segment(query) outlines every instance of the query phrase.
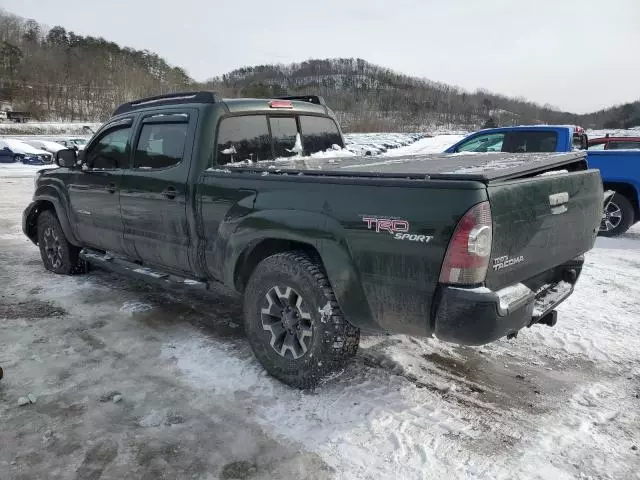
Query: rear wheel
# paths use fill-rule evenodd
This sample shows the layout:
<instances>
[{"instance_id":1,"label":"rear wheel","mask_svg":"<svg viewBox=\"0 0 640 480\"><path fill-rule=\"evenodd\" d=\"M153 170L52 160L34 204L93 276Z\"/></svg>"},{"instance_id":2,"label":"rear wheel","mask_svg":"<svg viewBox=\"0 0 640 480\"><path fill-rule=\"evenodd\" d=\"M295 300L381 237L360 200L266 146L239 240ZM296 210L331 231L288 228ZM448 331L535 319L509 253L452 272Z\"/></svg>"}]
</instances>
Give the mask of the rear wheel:
<instances>
[{"instance_id":1,"label":"rear wheel","mask_svg":"<svg viewBox=\"0 0 640 480\"><path fill-rule=\"evenodd\" d=\"M328 280L320 264L303 252L287 252L268 257L257 266L248 283L244 297L245 331L255 355L269 373L288 385L299 388L313 388L325 376L343 366L349 358L356 354L359 342L359 330L351 325L344 319Z\"/></svg>"},{"instance_id":2,"label":"rear wheel","mask_svg":"<svg viewBox=\"0 0 640 480\"><path fill-rule=\"evenodd\" d=\"M617 192L605 207L599 233L601 236L614 237L623 234L634 224L634 210L632 204L627 198Z\"/></svg>"},{"instance_id":3,"label":"rear wheel","mask_svg":"<svg viewBox=\"0 0 640 480\"><path fill-rule=\"evenodd\" d=\"M38 244L42 260L46 269L58 274L71 274L77 272L79 265L79 248L69 243L55 214L48 209L39 214L37 222L37 228Z\"/></svg>"}]
</instances>

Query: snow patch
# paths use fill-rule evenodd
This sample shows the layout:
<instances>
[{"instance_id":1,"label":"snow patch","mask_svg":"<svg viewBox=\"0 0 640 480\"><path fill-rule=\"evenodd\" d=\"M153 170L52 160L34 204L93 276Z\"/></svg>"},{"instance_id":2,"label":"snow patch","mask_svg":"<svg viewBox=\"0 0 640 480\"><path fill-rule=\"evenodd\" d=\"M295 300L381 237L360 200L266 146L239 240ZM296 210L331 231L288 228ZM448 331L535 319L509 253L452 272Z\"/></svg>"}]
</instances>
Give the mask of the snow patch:
<instances>
[{"instance_id":1,"label":"snow patch","mask_svg":"<svg viewBox=\"0 0 640 480\"><path fill-rule=\"evenodd\" d=\"M149 311L153 309L152 305L146 303L136 302L126 302L120 307L119 311L122 313L132 314L136 313L140 313Z\"/></svg>"},{"instance_id":2,"label":"snow patch","mask_svg":"<svg viewBox=\"0 0 640 480\"><path fill-rule=\"evenodd\" d=\"M322 323L326 323L329 319L330 320L333 314L331 303L328 301L324 306L324 307L318 309L320 315L320 319Z\"/></svg>"}]
</instances>

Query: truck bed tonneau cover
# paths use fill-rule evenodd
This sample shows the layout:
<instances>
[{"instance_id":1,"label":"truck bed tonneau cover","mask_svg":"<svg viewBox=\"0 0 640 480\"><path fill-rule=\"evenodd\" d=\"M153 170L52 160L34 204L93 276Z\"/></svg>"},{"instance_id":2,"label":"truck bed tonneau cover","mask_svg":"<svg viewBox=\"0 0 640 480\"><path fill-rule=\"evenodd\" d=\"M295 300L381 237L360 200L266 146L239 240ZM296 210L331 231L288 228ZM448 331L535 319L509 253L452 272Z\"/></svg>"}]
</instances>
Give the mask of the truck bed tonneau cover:
<instances>
[{"instance_id":1,"label":"truck bed tonneau cover","mask_svg":"<svg viewBox=\"0 0 640 480\"><path fill-rule=\"evenodd\" d=\"M485 153L453 154L426 154L395 157L352 157L289 159L282 159L251 164L230 164L220 168L235 171L248 171L264 173L296 174L332 176L406 178L419 179L474 180L484 182L520 177L524 173L533 173L561 167L585 159L585 152L563 153Z\"/></svg>"}]
</instances>

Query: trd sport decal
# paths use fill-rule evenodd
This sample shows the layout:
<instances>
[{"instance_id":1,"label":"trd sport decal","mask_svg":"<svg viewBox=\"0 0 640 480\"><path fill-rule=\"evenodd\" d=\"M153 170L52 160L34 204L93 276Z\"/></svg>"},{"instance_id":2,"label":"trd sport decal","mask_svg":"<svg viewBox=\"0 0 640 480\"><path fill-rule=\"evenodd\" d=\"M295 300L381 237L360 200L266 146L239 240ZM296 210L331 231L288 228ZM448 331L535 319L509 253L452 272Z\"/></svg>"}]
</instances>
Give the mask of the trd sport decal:
<instances>
[{"instance_id":1,"label":"trd sport decal","mask_svg":"<svg viewBox=\"0 0 640 480\"><path fill-rule=\"evenodd\" d=\"M421 235L410 233L410 225L408 221L402 219L382 218L377 217L363 216L362 220L366 223L369 230L375 230L376 233L386 232L393 236L394 239L399 240L406 240L424 243L428 243L432 240L433 236Z\"/></svg>"}]
</instances>

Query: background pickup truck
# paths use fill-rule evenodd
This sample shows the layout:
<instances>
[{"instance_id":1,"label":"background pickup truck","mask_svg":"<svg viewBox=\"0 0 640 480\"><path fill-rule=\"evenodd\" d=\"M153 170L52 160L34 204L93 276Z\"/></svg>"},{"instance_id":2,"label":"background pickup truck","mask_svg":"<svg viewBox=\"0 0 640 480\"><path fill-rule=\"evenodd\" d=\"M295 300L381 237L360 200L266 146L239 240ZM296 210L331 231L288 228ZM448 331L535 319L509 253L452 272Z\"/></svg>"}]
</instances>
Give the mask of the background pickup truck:
<instances>
[{"instance_id":1,"label":"background pickup truck","mask_svg":"<svg viewBox=\"0 0 640 480\"><path fill-rule=\"evenodd\" d=\"M583 130L577 127L567 126L519 126L483 130L470 135L448 148L446 153L468 152L568 152L589 147L587 159L589 167L599 170L603 181L604 189L614 191L615 195L604 207L599 234L606 236L617 236L627 231L632 225L640 220L640 150L632 150L634 143L629 141L628 150L620 150L620 140L615 144L615 148L604 148L610 139L588 139Z\"/></svg>"},{"instance_id":2,"label":"background pickup truck","mask_svg":"<svg viewBox=\"0 0 640 480\"><path fill-rule=\"evenodd\" d=\"M61 168L40 172L33 200L23 214L23 231L39 248L46 269L66 275L83 269L83 261L150 281L203 289L221 283L243 294L246 334L255 354L270 374L291 385L307 389L356 353L361 329L430 336L462 344L484 344L538 323L553 325L556 321L555 307L571 294L583 267L583 254L593 247L601 215L603 193L599 172L587 169L584 153L522 155L516 154L415 156L382 161L371 157L305 158L306 153L342 147L342 137L333 116L319 97L224 100L206 91L145 99L122 105L81 152L62 150L55 157Z\"/></svg>"}]
</instances>

